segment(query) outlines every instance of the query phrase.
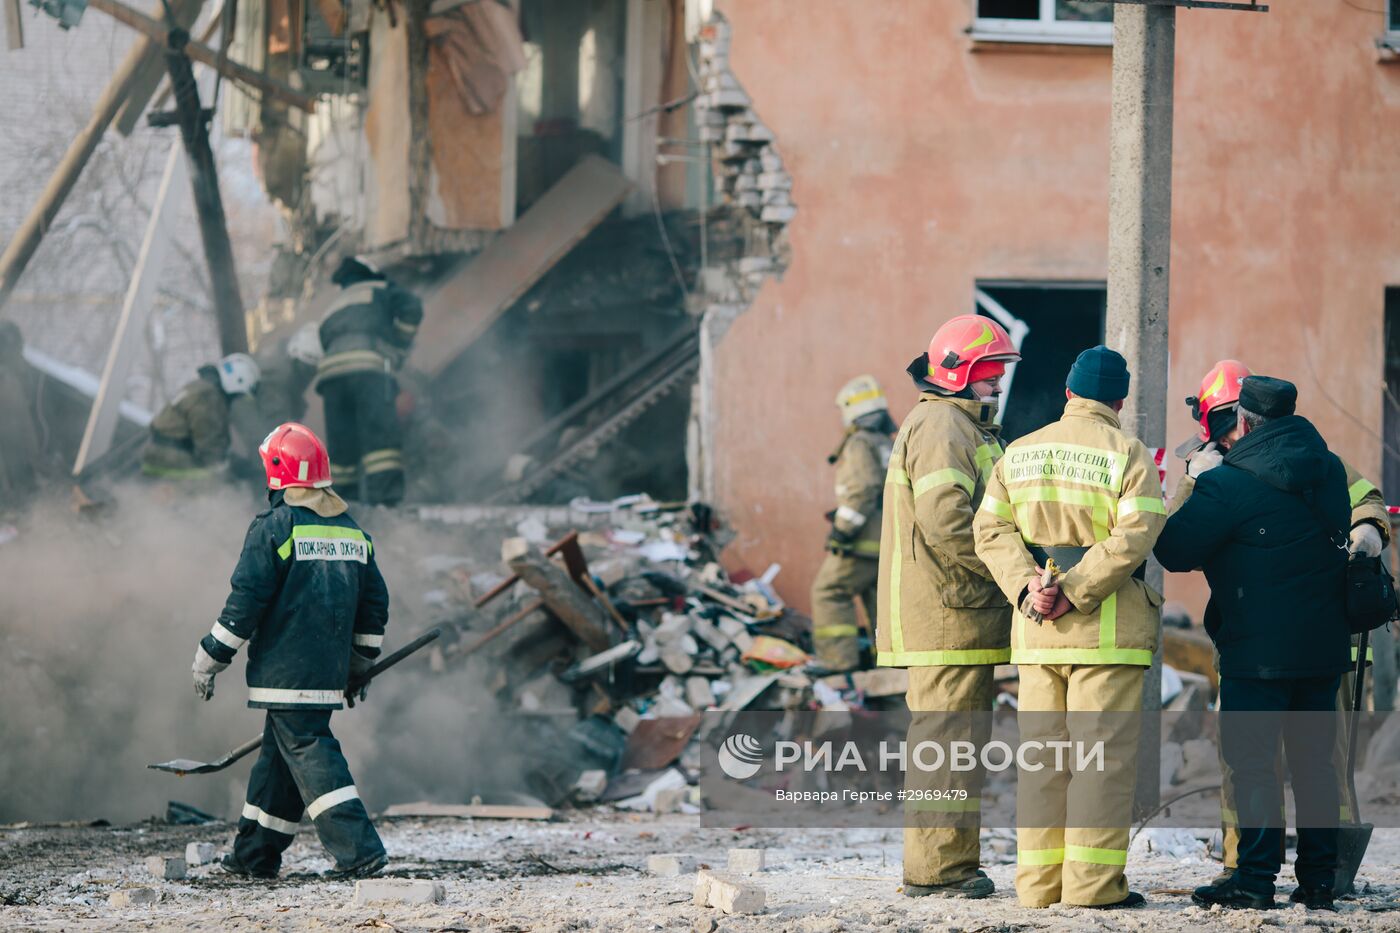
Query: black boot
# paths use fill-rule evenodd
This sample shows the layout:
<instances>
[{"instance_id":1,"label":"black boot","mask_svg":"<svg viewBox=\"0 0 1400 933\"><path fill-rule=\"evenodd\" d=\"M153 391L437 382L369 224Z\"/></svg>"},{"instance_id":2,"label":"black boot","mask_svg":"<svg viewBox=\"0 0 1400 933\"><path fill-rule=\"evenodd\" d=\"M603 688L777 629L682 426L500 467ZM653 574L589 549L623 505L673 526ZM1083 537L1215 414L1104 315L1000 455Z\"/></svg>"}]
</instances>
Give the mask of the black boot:
<instances>
[{"instance_id":1,"label":"black boot","mask_svg":"<svg viewBox=\"0 0 1400 933\"><path fill-rule=\"evenodd\" d=\"M1214 884L1197 888L1192 895L1192 902L1198 906L1206 908L1218 905L1228 909L1273 909L1275 905L1272 895L1265 895L1251 892L1241 887L1232 876L1230 879L1218 884Z\"/></svg>"},{"instance_id":2,"label":"black boot","mask_svg":"<svg viewBox=\"0 0 1400 933\"><path fill-rule=\"evenodd\" d=\"M1091 909L1104 910L1137 908L1146 904L1146 898L1140 892L1131 891L1120 901L1106 904L1088 905L1079 905Z\"/></svg>"},{"instance_id":3,"label":"black boot","mask_svg":"<svg viewBox=\"0 0 1400 933\"><path fill-rule=\"evenodd\" d=\"M259 880L275 880L279 874L276 870L260 869L254 869L237 860L234 855L230 854L224 856L217 864L224 872L241 877Z\"/></svg>"},{"instance_id":4,"label":"black boot","mask_svg":"<svg viewBox=\"0 0 1400 933\"><path fill-rule=\"evenodd\" d=\"M905 897L919 897L932 896L969 899L978 899L990 896L995 890L994 884L980 868L976 874L962 881L939 885L921 885L905 882L903 886Z\"/></svg>"},{"instance_id":5,"label":"black boot","mask_svg":"<svg viewBox=\"0 0 1400 933\"><path fill-rule=\"evenodd\" d=\"M1310 910L1321 910L1336 911L1334 900L1334 893L1330 885L1324 884L1313 886L1307 886L1300 884L1290 895L1290 901L1294 903L1300 903Z\"/></svg>"},{"instance_id":6,"label":"black boot","mask_svg":"<svg viewBox=\"0 0 1400 933\"><path fill-rule=\"evenodd\" d=\"M359 864L344 868L338 866L324 872L321 876L329 880L343 880L367 878L376 874L386 866L388 859L383 852Z\"/></svg>"}]
</instances>

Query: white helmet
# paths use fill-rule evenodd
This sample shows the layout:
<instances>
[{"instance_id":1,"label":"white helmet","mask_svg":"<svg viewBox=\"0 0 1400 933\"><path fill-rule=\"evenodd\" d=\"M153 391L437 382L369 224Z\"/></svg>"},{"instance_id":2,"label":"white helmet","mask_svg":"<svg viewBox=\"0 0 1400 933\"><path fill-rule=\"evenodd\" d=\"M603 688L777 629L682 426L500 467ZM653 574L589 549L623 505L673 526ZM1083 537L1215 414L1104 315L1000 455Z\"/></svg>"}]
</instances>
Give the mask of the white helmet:
<instances>
[{"instance_id":1,"label":"white helmet","mask_svg":"<svg viewBox=\"0 0 1400 933\"><path fill-rule=\"evenodd\" d=\"M251 393L258 384L260 377L260 369L252 357L245 353L233 353L224 357L218 364L218 374L223 391L229 395Z\"/></svg>"},{"instance_id":2,"label":"white helmet","mask_svg":"<svg viewBox=\"0 0 1400 933\"><path fill-rule=\"evenodd\" d=\"M877 380L871 375L861 375L850 380L839 392L835 401L841 412L844 425L849 426L859 417L877 411L888 411L888 404L884 393Z\"/></svg>"},{"instance_id":3,"label":"white helmet","mask_svg":"<svg viewBox=\"0 0 1400 933\"><path fill-rule=\"evenodd\" d=\"M289 357L312 366L318 365L324 355L319 332L319 324L313 322L305 325L298 330L289 338L286 349Z\"/></svg>"}]
</instances>

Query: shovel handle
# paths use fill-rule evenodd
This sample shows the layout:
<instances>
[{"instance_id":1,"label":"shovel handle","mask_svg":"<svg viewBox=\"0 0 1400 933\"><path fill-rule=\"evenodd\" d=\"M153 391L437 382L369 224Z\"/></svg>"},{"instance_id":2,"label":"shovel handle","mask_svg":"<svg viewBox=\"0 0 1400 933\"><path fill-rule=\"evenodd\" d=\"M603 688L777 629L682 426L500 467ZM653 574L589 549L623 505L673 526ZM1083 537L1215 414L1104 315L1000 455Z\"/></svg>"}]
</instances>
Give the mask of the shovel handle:
<instances>
[{"instance_id":1,"label":"shovel handle","mask_svg":"<svg viewBox=\"0 0 1400 933\"><path fill-rule=\"evenodd\" d=\"M351 681L347 688L347 692L354 692L365 686L375 677L441 636L441 629L434 628L380 660L367 670L359 677Z\"/></svg>"}]
</instances>

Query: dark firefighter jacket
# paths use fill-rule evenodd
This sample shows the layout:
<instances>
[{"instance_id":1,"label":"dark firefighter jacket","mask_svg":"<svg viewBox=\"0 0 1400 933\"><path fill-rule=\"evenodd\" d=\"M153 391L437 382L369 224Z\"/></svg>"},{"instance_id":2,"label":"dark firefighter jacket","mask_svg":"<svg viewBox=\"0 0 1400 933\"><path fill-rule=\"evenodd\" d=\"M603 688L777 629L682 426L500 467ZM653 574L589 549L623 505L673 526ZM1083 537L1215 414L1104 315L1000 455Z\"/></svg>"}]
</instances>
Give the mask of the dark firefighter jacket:
<instances>
[{"instance_id":1,"label":"dark firefighter jacket","mask_svg":"<svg viewBox=\"0 0 1400 933\"><path fill-rule=\"evenodd\" d=\"M353 373L366 372L391 373L399 368L407 357L423 315L422 303L414 294L392 282L382 279L371 279L353 284L342 290L322 321L320 335L325 354L317 370L317 382Z\"/></svg>"},{"instance_id":2,"label":"dark firefighter jacket","mask_svg":"<svg viewBox=\"0 0 1400 933\"><path fill-rule=\"evenodd\" d=\"M388 610L388 593L374 558L372 541L345 511L342 500L318 490L291 490L270 492L271 508L255 517L247 533L242 553L231 580L232 591L216 623L200 644L217 661L228 662L245 642L250 645L246 672L250 707L274 709L339 709L347 683L351 649L372 660L381 651ZM320 510L289 504L287 500L308 501Z\"/></svg>"},{"instance_id":3,"label":"dark firefighter jacket","mask_svg":"<svg viewBox=\"0 0 1400 933\"><path fill-rule=\"evenodd\" d=\"M1341 673L1349 668L1350 637L1344 616L1346 556L1323 528L1324 523L1344 541L1352 516L1344 468L1308 420L1296 415L1267 422L1230 447L1222 465L1200 475L1190 498L1170 517L1153 549L1165 569L1178 573L1202 568L1212 591L1204 623L1220 651L1221 676L1248 678L1307 678Z\"/></svg>"}]
</instances>

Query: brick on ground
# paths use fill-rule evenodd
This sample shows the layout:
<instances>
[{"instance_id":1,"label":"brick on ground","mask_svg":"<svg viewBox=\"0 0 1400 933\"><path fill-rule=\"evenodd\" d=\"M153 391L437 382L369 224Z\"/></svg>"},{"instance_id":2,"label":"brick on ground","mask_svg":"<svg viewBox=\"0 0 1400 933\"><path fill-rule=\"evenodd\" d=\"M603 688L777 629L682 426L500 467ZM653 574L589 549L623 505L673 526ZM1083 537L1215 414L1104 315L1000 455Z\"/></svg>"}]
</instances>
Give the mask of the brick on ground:
<instances>
[{"instance_id":1,"label":"brick on ground","mask_svg":"<svg viewBox=\"0 0 1400 933\"><path fill-rule=\"evenodd\" d=\"M356 882L353 904L358 907L377 902L383 902L405 904L432 904L441 902L446 894L443 885L437 881L422 880L375 878L361 880Z\"/></svg>"},{"instance_id":2,"label":"brick on ground","mask_svg":"<svg viewBox=\"0 0 1400 933\"><path fill-rule=\"evenodd\" d=\"M766 896L763 889L732 874L702 870L697 873L697 879L693 897L695 905L714 907L728 914L746 914L762 912L765 906Z\"/></svg>"},{"instance_id":3,"label":"brick on ground","mask_svg":"<svg viewBox=\"0 0 1400 933\"><path fill-rule=\"evenodd\" d=\"M698 867L698 860L691 856L682 854L658 854L649 856L646 863L647 871L651 874L662 877L674 877L696 871Z\"/></svg>"},{"instance_id":4,"label":"brick on ground","mask_svg":"<svg viewBox=\"0 0 1400 933\"><path fill-rule=\"evenodd\" d=\"M149 873L160 880L181 880L185 878L187 871L185 858L178 856L151 856L146 859L145 865Z\"/></svg>"},{"instance_id":5,"label":"brick on ground","mask_svg":"<svg viewBox=\"0 0 1400 933\"><path fill-rule=\"evenodd\" d=\"M186 865L200 865L212 862L217 858L217 848L215 844L207 842L191 842L186 846L185 857Z\"/></svg>"},{"instance_id":6,"label":"brick on ground","mask_svg":"<svg viewBox=\"0 0 1400 933\"><path fill-rule=\"evenodd\" d=\"M764 870L766 862L765 855L765 850L757 848L730 848L728 852L727 867L730 872L753 873Z\"/></svg>"},{"instance_id":7,"label":"brick on ground","mask_svg":"<svg viewBox=\"0 0 1400 933\"><path fill-rule=\"evenodd\" d=\"M112 893L108 899L108 904L113 907L122 908L126 907L151 905L159 902L161 898L161 892L151 888L138 887L121 890Z\"/></svg>"}]
</instances>

